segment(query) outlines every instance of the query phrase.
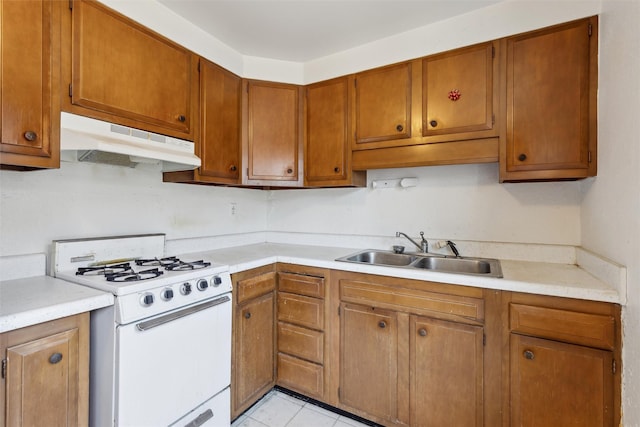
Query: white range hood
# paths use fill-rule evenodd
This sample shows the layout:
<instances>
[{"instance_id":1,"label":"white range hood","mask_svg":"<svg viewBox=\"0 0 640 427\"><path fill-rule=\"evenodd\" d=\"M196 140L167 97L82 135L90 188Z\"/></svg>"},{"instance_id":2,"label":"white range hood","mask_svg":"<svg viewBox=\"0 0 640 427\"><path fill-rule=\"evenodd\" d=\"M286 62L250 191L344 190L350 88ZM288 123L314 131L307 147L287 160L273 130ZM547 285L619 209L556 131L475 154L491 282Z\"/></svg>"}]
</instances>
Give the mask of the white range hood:
<instances>
[{"instance_id":1,"label":"white range hood","mask_svg":"<svg viewBox=\"0 0 640 427\"><path fill-rule=\"evenodd\" d=\"M133 167L140 163L162 163L162 171L192 170L198 168L201 164L200 158L194 155L194 142L170 137L73 114L61 112L61 159L66 160L91 162Z\"/></svg>"}]
</instances>

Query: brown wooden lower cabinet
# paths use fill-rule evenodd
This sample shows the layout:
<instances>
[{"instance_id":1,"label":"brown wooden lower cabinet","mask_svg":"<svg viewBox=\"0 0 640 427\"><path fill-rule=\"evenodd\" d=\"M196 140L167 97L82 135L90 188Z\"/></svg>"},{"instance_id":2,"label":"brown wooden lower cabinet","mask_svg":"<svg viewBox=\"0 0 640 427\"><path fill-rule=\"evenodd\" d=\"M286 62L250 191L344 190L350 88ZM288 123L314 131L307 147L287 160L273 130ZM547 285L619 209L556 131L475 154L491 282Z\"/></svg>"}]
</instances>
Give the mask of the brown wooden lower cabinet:
<instances>
[{"instance_id":1,"label":"brown wooden lower cabinet","mask_svg":"<svg viewBox=\"0 0 640 427\"><path fill-rule=\"evenodd\" d=\"M275 288L276 280L274 265L243 272L232 276L232 281L234 285L234 299L232 359L232 401L231 406L232 418L236 417L258 400L275 385Z\"/></svg>"},{"instance_id":2,"label":"brown wooden lower cabinet","mask_svg":"<svg viewBox=\"0 0 640 427\"><path fill-rule=\"evenodd\" d=\"M3 383L0 389L0 425L13 426L33 426L38 425L67 426L88 426L89 352L89 313L76 315L0 334L0 357L3 361Z\"/></svg>"},{"instance_id":3,"label":"brown wooden lower cabinet","mask_svg":"<svg viewBox=\"0 0 640 427\"><path fill-rule=\"evenodd\" d=\"M275 384L385 426L571 426L616 426L620 423L621 365L620 305L614 304L494 290L285 264L279 264L235 275L236 309L234 331L233 417L237 417ZM248 326L254 316L263 320L255 330ZM266 338L256 343L258 335Z\"/></svg>"}]
</instances>

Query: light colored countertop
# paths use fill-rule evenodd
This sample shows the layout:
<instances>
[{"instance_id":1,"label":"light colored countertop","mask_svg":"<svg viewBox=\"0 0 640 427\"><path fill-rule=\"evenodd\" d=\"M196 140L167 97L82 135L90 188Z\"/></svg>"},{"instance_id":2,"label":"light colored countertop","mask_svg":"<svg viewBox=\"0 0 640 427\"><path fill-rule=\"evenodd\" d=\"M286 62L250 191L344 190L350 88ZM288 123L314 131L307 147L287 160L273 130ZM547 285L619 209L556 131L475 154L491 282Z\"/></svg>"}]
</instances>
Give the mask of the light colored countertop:
<instances>
[{"instance_id":1,"label":"light colored countertop","mask_svg":"<svg viewBox=\"0 0 640 427\"><path fill-rule=\"evenodd\" d=\"M201 256L223 264L229 264L231 274L276 262L292 263L323 268L413 279L494 289L607 302L624 304L625 300L616 288L598 279L583 269L575 265L538 262L500 260L504 278L497 278L436 272L414 269L365 265L335 261L335 259L357 252L362 249L265 243L192 253L196 257Z\"/></svg>"},{"instance_id":2,"label":"light colored countertop","mask_svg":"<svg viewBox=\"0 0 640 427\"><path fill-rule=\"evenodd\" d=\"M100 308L113 304L113 294L74 284L48 276L37 276L26 278L0 281L0 333Z\"/></svg>"},{"instance_id":3,"label":"light colored countertop","mask_svg":"<svg viewBox=\"0 0 640 427\"><path fill-rule=\"evenodd\" d=\"M340 262L334 260L363 249L339 247L314 246L274 243L260 243L191 253L195 257L210 259L219 264L227 264L232 274L277 262L289 263L338 270L348 271L477 287L624 304L627 296L614 286L592 275L577 265L542 262L500 260L504 278L498 278L444 273L408 268L386 267ZM108 306L113 304L113 296L109 293L74 284L44 275L43 270L40 276L0 281L0 333ZM35 258L35 264L43 264L44 256ZM181 251L181 255L190 251Z\"/></svg>"}]
</instances>

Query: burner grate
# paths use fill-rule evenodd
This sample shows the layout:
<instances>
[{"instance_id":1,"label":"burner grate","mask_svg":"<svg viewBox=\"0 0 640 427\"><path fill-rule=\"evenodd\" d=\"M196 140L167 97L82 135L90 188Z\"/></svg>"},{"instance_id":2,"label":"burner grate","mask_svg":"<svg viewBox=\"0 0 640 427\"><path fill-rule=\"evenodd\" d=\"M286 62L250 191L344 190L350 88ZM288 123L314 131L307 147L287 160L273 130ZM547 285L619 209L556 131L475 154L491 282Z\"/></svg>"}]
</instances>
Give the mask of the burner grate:
<instances>
[{"instance_id":1,"label":"burner grate","mask_svg":"<svg viewBox=\"0 0 640 427\"><path fill-rule=\"evenodd\" d=\"M81 267L76 271L76 275L106 275L125 272L126 271L131 271L131 267L129 263L125 263L117 264L102 266Z\"/></svg>"},{"instance_id":2,"label":"burner grate","mask_svg":"<svg viewBox=\"0 0 640 427\"><path fill-rule=\"evenodd\" d=\"M132 271L132 270L108 274L105 276L107 281L116 282L126 282L141 281L156 278L164 273L157 268L146 270L136 272Z\"/></svg>"}]
</instances>

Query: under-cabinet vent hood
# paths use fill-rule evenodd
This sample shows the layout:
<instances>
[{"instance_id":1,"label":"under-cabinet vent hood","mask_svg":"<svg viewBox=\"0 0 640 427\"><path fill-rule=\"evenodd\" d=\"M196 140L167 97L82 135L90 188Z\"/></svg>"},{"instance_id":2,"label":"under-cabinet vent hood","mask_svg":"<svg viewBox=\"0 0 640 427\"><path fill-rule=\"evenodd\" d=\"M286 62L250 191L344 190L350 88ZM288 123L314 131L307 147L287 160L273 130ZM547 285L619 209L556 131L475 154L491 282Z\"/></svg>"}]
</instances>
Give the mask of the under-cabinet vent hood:
<instances>
[{"instance_id":1,"label":"under-cabinet vent hood","mask_svg":"<svg viewBox=\"0 0 640 427\"><path fill-rule=\"evenodd\" d=\"M82 161L132 167L140 163L162 163L162 171L191 170L201 166L201 160L194 153L194 142L178 139L135 129L69 113L61 112L61 156L62 160Z\"/></svg>"}]
</instances>

